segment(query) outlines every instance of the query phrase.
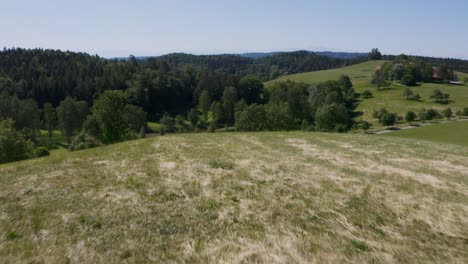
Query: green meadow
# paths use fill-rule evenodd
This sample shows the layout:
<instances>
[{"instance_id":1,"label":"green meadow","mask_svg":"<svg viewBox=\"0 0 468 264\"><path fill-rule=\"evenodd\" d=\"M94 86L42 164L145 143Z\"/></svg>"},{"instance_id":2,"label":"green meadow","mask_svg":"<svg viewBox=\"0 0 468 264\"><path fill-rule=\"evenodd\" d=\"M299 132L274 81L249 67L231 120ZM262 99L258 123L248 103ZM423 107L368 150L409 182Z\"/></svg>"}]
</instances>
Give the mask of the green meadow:
<instances>
[{"instance_id":1,"label":"green meadow","mask_svg":"<svg viewBox=\"0 0 468 264\"><path fill-rule=\"evenodd\" d=\"M419 139L436 142L445 143L455 144L457 145L468 146L468 121L463 121L459 122L452 122L448 123L431 125L427 126L422 126L417 128L405 130L384 134L386 136L406 138Z\"/></svg>"},{"instance_id":2,"label":"green meadow","mask_svg":"<svg viewBox=\"0 0 468 264\"><path fill-rule=\"evenodd\" d=\"M275 80L266 83L266 88L276 82L291 80L297 82L303 82L309 84L315 84L329 80L336 79L343 74L349 76L352 80L355 89L359 94L366 90L370 90L374 98L362 99L356 111L364 112L362 118L371 121L373 112L383 107L391 112L395 112L403 117L408 111L413 111L417 113L423 108L432 108L440 110L449 107L453 110L460 110L468 106L468 87L461 85L455 85L432 83L422 83L415 87L410 87L414 92L420 94L422 100L416 101L406 100L403 95L403 91L408 87L393 83L389 86L379 91L375 85L371 84L372 76L377 65L381 65L384 61L371 61L337 69L304 73L285 76ZM431 101L430 96L436 88L450 95L451 102L448 104L438 104ZM467 73L458 73L459 80L468 77Z\"/></svg>"}]
</instances>

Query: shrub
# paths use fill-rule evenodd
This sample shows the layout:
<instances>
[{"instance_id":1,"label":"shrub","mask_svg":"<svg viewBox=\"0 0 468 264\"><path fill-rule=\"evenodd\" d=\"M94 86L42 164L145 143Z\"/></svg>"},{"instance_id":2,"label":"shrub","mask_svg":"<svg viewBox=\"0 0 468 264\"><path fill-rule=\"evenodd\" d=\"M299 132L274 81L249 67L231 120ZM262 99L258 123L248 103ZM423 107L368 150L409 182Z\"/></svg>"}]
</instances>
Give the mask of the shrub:
<instances>
[{"instance_id":1,"label":"shrub","mask_svg":"<svg viewBox=\"0 0 468 264\"><path fill-rule=\"evenodd\" d=\"M414 112L410 111L408 112L407 113L405 117L405 120L408 122L413 122L417 117L417 116Z\"/></svg>"},{"instance_id":2,"label":"shrub","mask_svg":"<svg viewBox=\"0 0 468 264\"><path fill-rule=\"evenodd\" d=\"M102 143L99 139L98 139L85 131L86 130L83 130L74 138L69 146L69 150L72 151L82 150L85 149L97 147L103 144Z\"/></svg>"},{"instance_id":3,"label":"shrub","mask_svg":"<svg viewBox=\"0 0 468 264\"><path fill-rule=\"evenodd\" d=\"M381 108L378 110L374 111L373 116L372 114L373 118L380 119L383 115L388 113L388 112L385 108Z\"/></svg>"},{"instance_id":4,"label":"shrub","mask_svg":"<svg viewBox=\"0 0 468 264\"><path fill-rule=\"evenodd\" d=\"M387 126L393 126L396 122L398 118L398 115L395 113L385 113L387 114L383 114L379 119L379 121L382 125Z\"/></svg>"},{"instance_id":5,"label":"shrub","mask_svg":"<svg viewBox=\"0 0 468 264\"><path fill-rule=\"evenodd\" d=\"M411 97L412 99L412 97L414 94L412 90L408 88L406 88L403 93L403 95L408 101Z\"/></svg>"},{"instance_id":6,"label":"shrub","mask_svg":"<svg viewBox=\"0 0 468 264\"><path fill-rule=\"evenodd\" d=\"M15 130L15 122L11 119L7 119L5 120L0 120L0 163L16 161L31 158L35 156L33 145L31 141L25 139L23 135Z\"/></svg>"},{"instance_id":7,"label":"shrub","mask_svg":"<svg viewBox=\"0 0 468 264\"><path fill-rule=\"evenodd\" d=\"M412 95L414 96L410 99L416 101L420 101L421 100L421 96L418 94L414 94L416 95Z\"/></svg>"},{"instance_id":8,"label":"shrub","mask_svg":"<svg viewBox=\"0 0 468 264\"><path fill-rule=\"evenodd\" d=\"M468 116L468 107L465 107L463 110L463 116Z\"/></svg>"},{"instance_id":9,"label":"shrub","mask_svg":"<svg viewBox=\"0 0 468 264\"><path fill-rule=\"evenodd\" d=\"M165 131L163 132L172 133L176 132L176 124L175 119L166 113L165 113L161 119L160 121L161 125L161 130L163 130Z\"/></svg>"},{"instance_id":10,"label":"shrub","mask_svg":"<svg viewBox=\"0 0 468 264\"><path fill-rule=\"evenodd\" d=\"M373 98L373 95L370 90L365 90L361 95L361 97L365 99L372 98Z\"/></svg>"},{"instance_id":11,"label":"shrub","mask_svg":"<svg viewBox=\"0 0 468 264\"><path fill-rule=\"evenodd\" d=\"M400 81L401 83L402 84L408 86L416 86L417 84L415 79L412 74L407 74L403 76Z\"/></svg>"},{"instance_id":12,"label":"shrub","mask_svg":"<svg viewBox=\"0 0 468 264\"><path fill-rule=\"evenodd\" d=\"M442 111L442 115L448 119L450 119L452 117L453 113L451 109L452 108L447 108L443 110Z\"/></svg>"},{"instance_id":13,"label":"shrub","mask_svg":"<svg viewBox=\"0 0 468 264\"><path fill-rule=\"evenodd\" d=\"M208 132L212 133L215 132L216 128L216 123L213 119L213 121L211 121L209 126L208 128Z\"/></svg>"},{"instance_id":14,"label":"shrub","mask_svg":"<svg viewBox=\"0 0 468 264\"><path fill-rule=\"evenodd\" d=\"M359 124L359 126L364 132L368 130L372 125L371 123L365 120L362 120Z\"/></svg>"},{"instance_id":15,"label":"shrub","mask_svg":"<svg viewBox=\"0 0 468 264\"><path fill-rule=\"evenodd\" d=\"M437 89L435 90L434 90L432 95L430 97L433 101L434 102L442 104L447 104L449 103L449 99L450 95L447 93L445 93Z\"/></svg>"},{"instance_id":16,"label":"shrub","mask_svg":"<svg viewBox=\"0 0 468 264\"><path fill-rule=\"evenodd\" d=\"M40 157L49 156L50 154L49 150L47 148L43 147L40 147L35 150L35 155L36 157Z\"/></svg>"},{"instance_id":17,"label":"shrub","mask_svg":"<svg viewBox=\"0 0 468 264\"><path fill-rule=\"evenodd\" d=\"M413 100L418 101L420 100L420 96L419 94L415 94L411 89L407 88L406 88L403 93L403 96L408 100Z\"/></svg>"},{"instance_id":18,"label":"shrub","mask_svg":"<svg viewBox=\"0 0 468 264\"><path fill-rule=\"evenodd\" d=\"M437 110L433 109L424 109L424 108L420 111L419 116L420 120L430 120L438 118L441 116L439 112Z\"/></svg>"}]
</instances>

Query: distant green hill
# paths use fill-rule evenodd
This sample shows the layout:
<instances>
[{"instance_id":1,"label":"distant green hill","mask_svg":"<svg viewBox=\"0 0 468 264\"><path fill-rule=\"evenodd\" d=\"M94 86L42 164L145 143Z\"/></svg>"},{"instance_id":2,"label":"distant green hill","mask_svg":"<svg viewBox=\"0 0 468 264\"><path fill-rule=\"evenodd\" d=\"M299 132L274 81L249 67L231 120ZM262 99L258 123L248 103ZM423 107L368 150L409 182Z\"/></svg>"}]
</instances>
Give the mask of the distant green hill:
<instances>
[{"instance_id":1,"label":"distant green hill","mask_svg":"<svg viewBox=\"0 0 468 264\"><path fill-rule=\"evenodd\" d=\"M369 61L363 63L357 64L350 66L334 69L319 71L309 72L284 76L266 83L267 87L273 83L281 81L291 80L297 82L302 82L310 84L314 84L329 80L337 79L339 77L344 74L349 76L352 80L355 85L360 82L364 82L368 83L371 79L373 73L374 73L376 66L380 65L386 61Z\"/></svg>"},{"instance_id":2,"label":"distant green hill","mask_svg":"<svg viewBox=\"0 0 468 264\"><path fill-rule=\"evenodd\" d=\"M402 94L406 87L398 84L393 84L383 90L379 91L371 82L372 76L375 70L376 66L380 65L386 61L371 61L336 69L303 73L284 76L266 83L266 88L275 83L288 80L313 84L319 83L328 80L336 79L343 74L347 75L351 78L357 92L362 92L368 89L373 93L374 98L368 99L363 99L357 110L364 112L364 119L371 120L373 111L383 107L390 111L395 112L403 116L408 111L413 111L417 112L422 108L435 108L440 110L449 107L453 110L458 110L468 106L468 87L464 86L430 83L424 83L416 87L410 87L415 93L419 93L421 97L421 101L410 101L405 99ZM452 102L446 105L437 104L430 101L429 97L436 88L450 94ZM458 76L460 80L468 77L467 73L458 72Z\"/></svg>"}]
</instances>

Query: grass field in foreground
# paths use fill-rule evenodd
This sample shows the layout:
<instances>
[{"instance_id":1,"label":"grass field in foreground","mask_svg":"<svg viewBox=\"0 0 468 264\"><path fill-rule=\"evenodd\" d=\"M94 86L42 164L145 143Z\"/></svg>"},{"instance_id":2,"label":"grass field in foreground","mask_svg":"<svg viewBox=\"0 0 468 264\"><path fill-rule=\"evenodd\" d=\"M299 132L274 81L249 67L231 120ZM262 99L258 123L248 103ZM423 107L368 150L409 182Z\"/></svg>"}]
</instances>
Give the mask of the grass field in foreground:
<instances>
[{"instance_id":1,"label":"grass field in foreground","mask_svg":"<svg viewBox=\"0 0 468 264\"><path fill-rule=\"evenodd\" d=\"M385 136L400 137L433 141L437 142L454 144L466 146L468 147L468 121L463 121L461 122L453 122L442 124L438 124L420 127L412 129L405 130L384 134Z\"/></svg>"},{"instance_id":2,"label":"grass field in foreground","mask_svg":"<svg viewBox=\"0 0 468 264\"><path fill-rule=\"evenodd\" d=\"M0 259L5 263L121 263L174 262L283 263L365 262L382 263L403 262L466 263L468 230L468 148L400 138L364 135L291 132L287 133L227 133L172 135L137 140L100 148L58 155L8 164L0 165Z\"/></svg>"},{"instance_id":3,"label":"grass field in foreground","mask_svg":"<svg viewBox=\"0 0 468 264\"><path fill-rule=\"evenodd\" d=\"M409 87L416 93L422 97L421 101L412 101L404 99L403 92L407 87L395 84L391 85L385 89L378 91L375 85L371 84L372 75L375 71L376 66L381 64L386 61L372 61L336 69L304 73L285 76L269 82L265 84L267 88L275 82L289 80L311 84L316 84L328 80L335 80L344 74L350 76L356 91L361 93L365 90L370 90L374 97L369 99L362 99L357 110L364 113L362 118L372 122L372 113L376 110L383 107L392 112L397 112L400 116L404 116L408 111L414 111L417 113L423 108L434 108L440 110L450 107L454 110L460 110L468 106L468 86L461 86L444 84L424 83L416 87ZM430 96L436 88L444 92L449 93L452 102L446 105L431 102ZM468 76L468 74L458 73L460 79Z\"/></svg>"}]
</instances>

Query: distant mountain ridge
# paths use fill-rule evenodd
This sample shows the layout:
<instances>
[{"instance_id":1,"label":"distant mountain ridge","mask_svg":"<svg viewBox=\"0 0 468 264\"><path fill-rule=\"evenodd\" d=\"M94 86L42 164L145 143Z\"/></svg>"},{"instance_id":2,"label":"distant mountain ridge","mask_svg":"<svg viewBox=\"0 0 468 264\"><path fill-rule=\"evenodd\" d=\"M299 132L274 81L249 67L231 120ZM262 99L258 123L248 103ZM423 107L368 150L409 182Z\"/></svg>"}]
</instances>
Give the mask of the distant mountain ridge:
<instances>
[{"instance_id":1,"label":"distant mountain ridge","mask_svg":"<svg viewBox=\"0 0 468 264\"><path fill-rule=\"evenodd\" d=\"M344 52L322 51L305 51L307 52L332 58L343 59L354 59L367 56L367 53L351 52ZM288 51L276 51L274 52L259 52L237 53L215 54L205 54L206 56L213 55L213 56L220 55L235 55L246 58L256 59L268 57L284 53L292 53ZM165 55L151 56L136 56L136 60L145 60L150 58L154 58L163 57L171 54L163 54ZM127 60L129 57L115 57L110 59L119 60Z\"/></svg>"},{"instance_id":2,"label":"distant mountain ridge","mask_svg":"<svg viewBox=\"0 0 468 264\"><path fill-rule=\"evenodd\" d=\"M367 53L349 52L342 52L322 51L307 51L307 52L329 57L333 58L346 59L353 59L367 56ZM243 57L254 58L261 58L279 54L282 53L289 53L287 52L283 52L280 51L276 52L266 52L248 53L238 54Z\"/></svg>"}]
</instances>

